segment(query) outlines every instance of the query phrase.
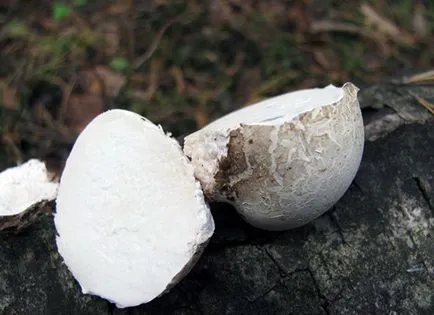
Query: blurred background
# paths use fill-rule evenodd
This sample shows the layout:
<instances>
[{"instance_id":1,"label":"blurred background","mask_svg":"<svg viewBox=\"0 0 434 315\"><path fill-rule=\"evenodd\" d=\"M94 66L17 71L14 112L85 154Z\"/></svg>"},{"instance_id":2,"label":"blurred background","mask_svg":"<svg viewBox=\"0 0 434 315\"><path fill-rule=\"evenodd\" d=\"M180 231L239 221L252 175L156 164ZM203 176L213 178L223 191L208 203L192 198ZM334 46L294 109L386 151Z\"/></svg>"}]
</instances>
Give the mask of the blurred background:
<instances>
[{"instance_id":1,"label":"blurred background","mask_svg":"<svg viewBox=\"0 0 434 315\"><path fill-rule=\"evenodd\" d=\"M428 69L434 65L434 0L344 1L320 0L205 0L201 1L139 0L106 1L92 0L49 1L45 0L0 0L0 168L35 157L46 160L53 169L60 169L77 135L94 116L108 108L124 108L140 113L179 137L200 128L210 121L237 108L283 92L350 81L362 88L404 73Z\"/></svg>"}]
</instances>

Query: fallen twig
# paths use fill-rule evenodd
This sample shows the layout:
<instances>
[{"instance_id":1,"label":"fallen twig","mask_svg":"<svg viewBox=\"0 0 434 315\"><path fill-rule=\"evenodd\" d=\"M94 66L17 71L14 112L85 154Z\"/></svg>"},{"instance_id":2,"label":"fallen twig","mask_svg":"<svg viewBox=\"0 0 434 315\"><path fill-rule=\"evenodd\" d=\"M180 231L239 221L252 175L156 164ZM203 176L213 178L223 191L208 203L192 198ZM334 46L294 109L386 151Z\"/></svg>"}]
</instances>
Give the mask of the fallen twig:
<instances>
[{"instance_id":1,"label":"fallen twig","mask_svg":"<svg viewBox=\"0 0 434 315\"><path fill-rule=\"evenodd\" d=\"M434 115L434 104L433 104L421 97L414 93L410 91L409 94L413 96L417 101L417 102L425 108L432 114Z\"/></svg>"},{"instance_id":2,"label":"fallen twig","mask_svg":"<svg viewBox=\"0 0 434 315\"><path fill-rule=\"evenodd\" d=\"M431 82L434 83L434 70L430 70L425 72L416 74L406 78L404 78L404 83L411 84L420 84L427 83Z\"/></svg>"},{"instance_id":3,"label":"fallen twig","mask_svg":"<svg viewBox=\"0 0 434 315\"><path fill-rule=\"evenodd\" d=\"M142 55L138 57L133 61L132 66L133 70L138 68L146 62L153 54L158 47L159 44L164 34L169 27L177 21L178 21L181 15L179 15L175 17L166 22L163 26L158 32L156 36L147 51Z\"/></svg>"},{"instance_id":4,"label":"fallen twig","mask_svg":"<svg viewBox=\"0 0 434 315\"><path fill-rule=\"evenodd\" d=\"M415 43L414 37L409 34L401 29L393 22L377 13L372 7L365 3L360 6L360 12L364 15L367 20L369 24L374 25L378 32L386 36L390 39L399 44L407 45L411 45Z\"/></svg>"}]
</instances>

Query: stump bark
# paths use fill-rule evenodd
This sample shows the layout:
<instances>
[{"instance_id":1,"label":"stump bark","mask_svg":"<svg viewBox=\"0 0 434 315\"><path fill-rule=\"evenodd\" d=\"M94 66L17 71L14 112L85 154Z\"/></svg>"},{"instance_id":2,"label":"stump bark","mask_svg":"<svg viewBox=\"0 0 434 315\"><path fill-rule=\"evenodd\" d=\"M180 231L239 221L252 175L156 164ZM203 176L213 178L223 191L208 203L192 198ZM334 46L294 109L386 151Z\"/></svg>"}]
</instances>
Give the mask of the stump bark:
<instances>
[{"instance_id":1,"label":"stump bark","mask_svg":"<svg viewBox=\"0 0 434 315\"><path fill-rule=\"evenodd\" d=\"M128 309L118 309L106 301L94 296L84 295L57 253L52 214L47 214L19 233L0 233L0 314L434 314L434 123L429 113L417 104L410 92L432 100L434 96L434 87L409 86L396 84L385 84L361 91L360 98L365 114L367 138L363 160L355 180L343 198L327 213L304 227L282 233L261 231L245 224L228 205L218 204L212 206L216 224L216 232L202 257L189 275L168 293L145 305Z\"/></svg>"}]
</instances>

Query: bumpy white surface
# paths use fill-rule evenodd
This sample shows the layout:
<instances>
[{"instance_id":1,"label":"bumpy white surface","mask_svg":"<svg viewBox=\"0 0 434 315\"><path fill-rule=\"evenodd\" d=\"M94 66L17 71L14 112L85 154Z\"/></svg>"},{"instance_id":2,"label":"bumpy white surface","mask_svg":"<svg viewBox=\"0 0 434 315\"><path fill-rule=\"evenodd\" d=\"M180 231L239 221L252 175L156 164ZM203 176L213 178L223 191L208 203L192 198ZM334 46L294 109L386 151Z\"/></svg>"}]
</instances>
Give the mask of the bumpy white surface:
<instances>
[{"instance_id":1,"label":"bumpy white surface","mask_svg":"<svg viewBox=\"0 0 434 315\"><path fill-rule=\"evenodd\" d=\"M348 188L358 169L363 151L364 139L363 122L357 98L357 88L348 82L341 88L330 86L323 89L315 89L293 92L252 105L225 116L185 138L184 149L185 154L190 157L195 170L195 175L201 182L206 195L211 199L231 202L248 222L257 227L270 230L283 230L297 227L309 222L323 213L335 204Z\"/></svg>"},{"instance_id":2,"label":"bumpy white surface","mask_svg":"<svg viewBox=\"0 0 434 315\"><path fill-rule=\"evenodd\" d=\"M56 197L58 184L54 182L50 181L44 162L34 159L32 159L21 165L7 169L0 174L0 216L9 215L14 215L24 211L33 205L44 200L54 200Z\"/></svg>"},{"instance_id":3,"label":"bumpy white surface","mask_svg":"<svg viewBox=\"0 0 434 315\"><path fill-rule=\"evenodd\" d=\"M119 307L128 307L148 302L161 294L184 274L180 272L195 260L194 256L214 232L214 223L204 199L199 183L195 180L192 167L184 156L177 142L166 136L160 128L136 114L121 110L113 110L101 114L89 124L78 138L68 159L61 180L57 201L57 211L54 222L58 233L57 242L58 249L66 264L80 284L83 292L100 296L114 302Z\"/></svg>"}]
</instances>

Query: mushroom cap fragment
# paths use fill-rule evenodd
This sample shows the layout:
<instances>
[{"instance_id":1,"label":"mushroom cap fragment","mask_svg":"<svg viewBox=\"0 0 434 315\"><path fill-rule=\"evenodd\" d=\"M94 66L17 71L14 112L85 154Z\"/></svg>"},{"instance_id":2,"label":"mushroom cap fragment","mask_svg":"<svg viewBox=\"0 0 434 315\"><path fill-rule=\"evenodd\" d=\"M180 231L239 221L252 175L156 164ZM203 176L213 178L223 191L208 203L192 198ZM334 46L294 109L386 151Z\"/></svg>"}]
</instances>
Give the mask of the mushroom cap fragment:
<instances>
[{"instance_id":1,"label":"mushroom cap fragment","mask_svg":"<svg viewBox=\"0 0 434 315\"><path fill-rule=\"evenodd\" d=\"M25 211L36 204L43 201L50 201L56 198L58 183L51 181L44 162L35 159L31 159L25 163L18 166L9 168L0 173L0 216L11 216L19 214Z\"/></svg>"},{"instance_id":2,"label":"mushroom cap fragment","mask_svg":"<svg viewBox=\"0 0 434 315\"><path fill-rule=\"evenodd\" d=\"M55 223L58 234L56 241L60 254L85 293L101 296L121 307L128 307L148 302L163 293L183 277L195 263L214 230L214 223L204 199L199 183L195 180L192 167L176 141L167 136L161 129L139 115L123 110L111 110L96 117L79 136L69 156L60 182Z\"/></svg>"}]
</instances>

